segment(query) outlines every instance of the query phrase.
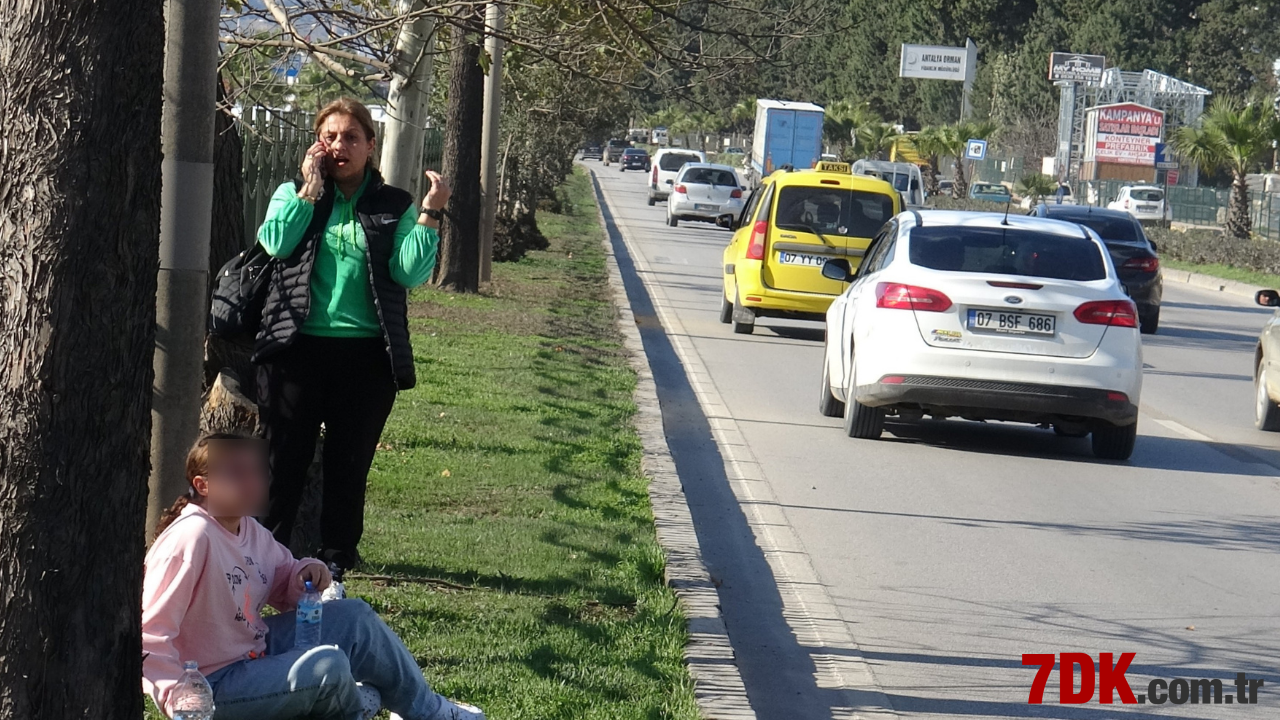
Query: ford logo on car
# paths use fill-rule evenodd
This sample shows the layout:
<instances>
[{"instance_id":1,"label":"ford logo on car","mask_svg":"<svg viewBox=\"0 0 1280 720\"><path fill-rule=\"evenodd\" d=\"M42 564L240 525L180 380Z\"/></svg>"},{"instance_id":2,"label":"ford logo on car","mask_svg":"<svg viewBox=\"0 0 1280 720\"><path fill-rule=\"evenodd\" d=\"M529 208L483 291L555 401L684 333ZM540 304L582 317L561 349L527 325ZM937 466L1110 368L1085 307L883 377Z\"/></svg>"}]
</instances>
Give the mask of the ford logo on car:
<instances>
[{"instance_id":1,"label":"ford logo on car","mask_svg":"<svg viewBox=\"0 0 1280 720\"><path fill-rule=\"evenodd\" d=\"M1019 304L1022 302L1022 298L1012 295L1004 297L1004 301L1011 304Z\"/></svg>"}]
</instances>

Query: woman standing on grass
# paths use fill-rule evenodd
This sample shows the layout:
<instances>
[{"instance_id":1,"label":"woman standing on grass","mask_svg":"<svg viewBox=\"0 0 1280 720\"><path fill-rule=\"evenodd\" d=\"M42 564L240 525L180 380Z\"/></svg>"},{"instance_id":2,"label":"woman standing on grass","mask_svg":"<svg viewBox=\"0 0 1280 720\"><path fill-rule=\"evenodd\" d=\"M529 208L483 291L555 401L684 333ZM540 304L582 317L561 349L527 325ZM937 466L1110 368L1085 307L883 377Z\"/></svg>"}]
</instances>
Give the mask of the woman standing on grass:
<instances>
[{"instance_id":1,"label":"woman standing on grass","mask_svg":"<svg viewBox=\"0 0 1280 720\"><path fill-rule=\"evenodd\" d=\"M322 423L326 432L323 453L323 496L318 557L340 573L354 566L362 533L367 478L376 447L398 390L412 388L416 381L407 318L407 290L428 280L435 265L441 212L450 197L450 187L440 175L427 171L431 184L420 212L408 192L385 184L369 160L376 148L375 126L367 107L351 98L331 101L315 116L316 143L309 148L301 166L301 181L282 184L273 196L257 239L276 262L255 348L261 419L269 445L272 480L266 524L280 543L288 546Z\"/></svg>"}]
</instances>

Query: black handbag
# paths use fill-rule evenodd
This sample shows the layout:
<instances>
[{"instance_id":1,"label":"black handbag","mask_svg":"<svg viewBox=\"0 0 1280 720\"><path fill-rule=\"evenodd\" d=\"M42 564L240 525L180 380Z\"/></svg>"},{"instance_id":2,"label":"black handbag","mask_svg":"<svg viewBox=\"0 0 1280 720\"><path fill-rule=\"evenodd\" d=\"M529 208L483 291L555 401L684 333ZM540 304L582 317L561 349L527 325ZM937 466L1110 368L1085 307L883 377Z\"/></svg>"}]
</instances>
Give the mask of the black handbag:
<instances>
[{"instance_id":1,"label":"black handbag","mask_svg":"<svg viewBox=\"0 0 1280 720\"><path fill-rule=\"evenodd\" d=\"M213 285L208 326L209 333L218 338L248 343L252 343L259 329L272 272L276 259L270 256L260 244L255 243L253 247L243 251L229 261L220 269Z\"/></svg>"}]
</instances>

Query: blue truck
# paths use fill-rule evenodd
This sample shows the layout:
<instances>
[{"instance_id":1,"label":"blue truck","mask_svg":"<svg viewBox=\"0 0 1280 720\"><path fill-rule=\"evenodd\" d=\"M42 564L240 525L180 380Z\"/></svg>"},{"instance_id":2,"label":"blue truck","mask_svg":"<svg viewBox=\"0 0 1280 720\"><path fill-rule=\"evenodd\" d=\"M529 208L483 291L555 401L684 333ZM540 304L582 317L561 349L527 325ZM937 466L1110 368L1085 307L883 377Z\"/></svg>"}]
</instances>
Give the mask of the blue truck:
<instances>
[{"instance_id":1,"label":"blue truck","mask_svg":"<svg viewBox=\"0 0 1280 720\"><path fill-rule=\"evenodd\" d=\"M757 99L755 127L749 161L753 183L757 183L775 170L788 165L795 169L811 168L820 160L822 151L824 109L812 103Z\"/></svg>"}]
</instances>

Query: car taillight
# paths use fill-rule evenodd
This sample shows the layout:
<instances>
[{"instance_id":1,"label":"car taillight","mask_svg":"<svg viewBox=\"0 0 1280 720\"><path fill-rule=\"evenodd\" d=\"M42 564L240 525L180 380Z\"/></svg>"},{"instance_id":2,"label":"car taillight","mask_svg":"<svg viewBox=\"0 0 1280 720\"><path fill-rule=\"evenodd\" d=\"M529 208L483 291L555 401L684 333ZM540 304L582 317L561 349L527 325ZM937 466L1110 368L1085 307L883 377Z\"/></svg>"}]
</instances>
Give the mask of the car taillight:
<instances>
[{"instance_id":1,"label":"car taillight","mask_svg":"<svg viewBox=\"0 0 1280 720\"><path fill-rule=\"evenodd\" d=\"M1087 302L1077 307L1073 314L1078 321L1085 324L1094 324L1134 328L1138 327L1137 309L1135 304L1130 300L1105 300Z\"/></svg>"},{"instance_id":2,"label":"car taillight","mask_svg":"<svg viewBox=\"0 0 1280 720\"><path fill-rule=\"evenodd\" d=\"M746 254L746 259L759 260L763 260L765 256L765 246L768 230L768 221L761 220L754 224L752 233Z\"/></svg>"},{"instance_id":3,"label":"car taillight","mask_svg":"<svg viewBox=\"0 0 1280 720\"><path fill-rule=\"evenodd\" d=\"M919 311L936 312L942 312L947 310L952 306L952 302L946 295L939 291L927 288L898 283L879 283L876 288L876 306L880 308L897 309L911 309Z\"/></svg>"},{"instance_id":4,"label":"car taillight","mask_svg":"<svg viewBox=\"0 0 1280 720\"><path fill-rule=\"evenodd\" d=\"M742 198L742 193L741 189L736 188L731 191L730 198Z\"/></svg>"},{"instance_id":5,"label":"car taillight","mask_svg":"<svg viewBox=\"0 0 1280 720\"><path fill-rule=\"evenodd\" d=\"M653 185L657 186L656 185L658 181L658 168L655 164L652 168L651 180Z\"/></svg>"},{"instance_id":6,"label":"car taillight","mask_svg":"<svg viewBox=\"0 0 1280 720\"><path fill-rule=\"evenodd\" d=\"M1126 260L1122 265L1122 269L1142 272L1147 273L1155 273L1159 268L1159 262L1157 257L1134 257Z\"/></svg>"},{"instance_id":7,"label":"car taillight","mask_svg":"<svg viewBox=\"0 0 1280 720\"><path fill-rule=\"evenodd\" d=\"M687 187L683 184L678 184L674 186L674 192L681 194L687 194Z\"/></svg>"},{"instance_id":8,"label":"car taillight","mask_svg":"<svg viewBox=\"0 0 1280 720\"><path fill-rule=\"evenodd\" d=\"M1124 202L1124 208L1128 210L1130 206L1130 202L1127 198Z\"/></svg>"}]
</instances>

